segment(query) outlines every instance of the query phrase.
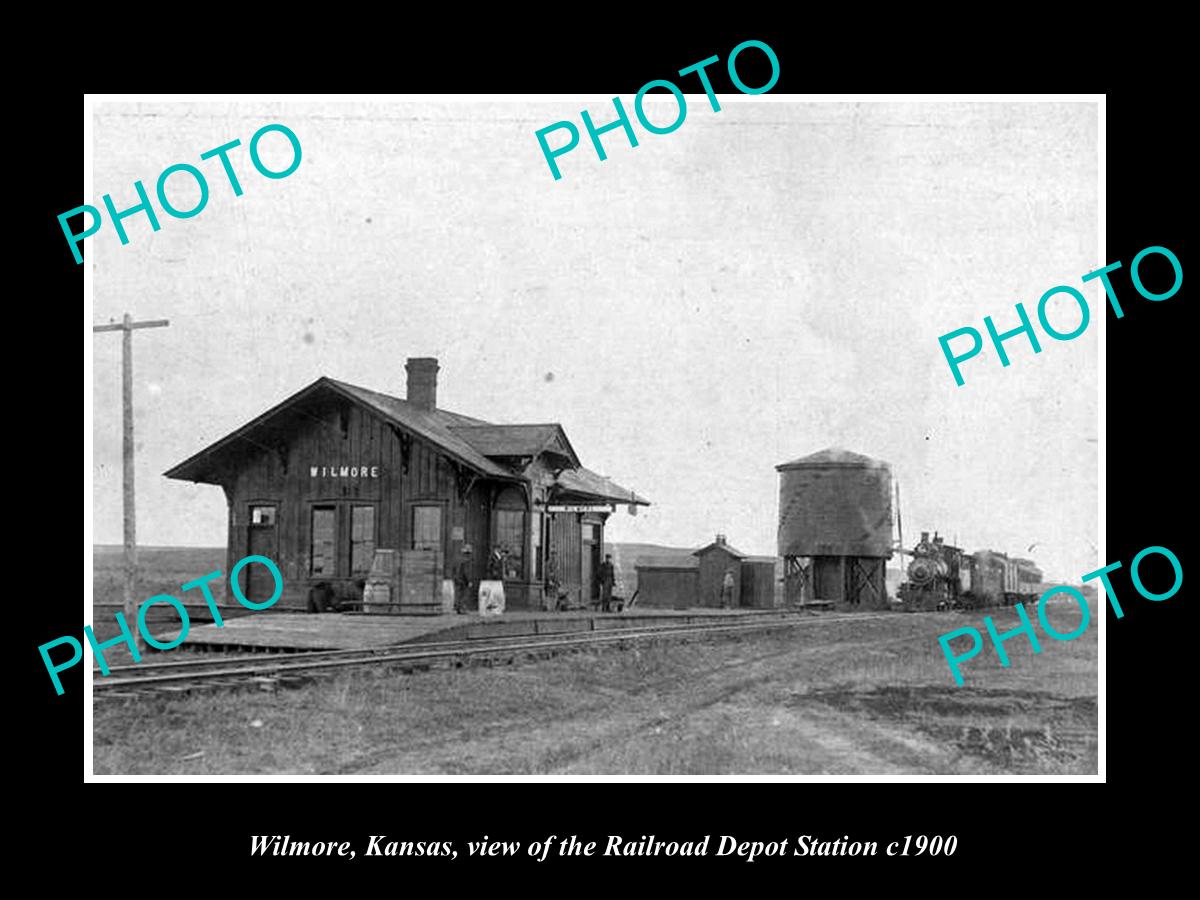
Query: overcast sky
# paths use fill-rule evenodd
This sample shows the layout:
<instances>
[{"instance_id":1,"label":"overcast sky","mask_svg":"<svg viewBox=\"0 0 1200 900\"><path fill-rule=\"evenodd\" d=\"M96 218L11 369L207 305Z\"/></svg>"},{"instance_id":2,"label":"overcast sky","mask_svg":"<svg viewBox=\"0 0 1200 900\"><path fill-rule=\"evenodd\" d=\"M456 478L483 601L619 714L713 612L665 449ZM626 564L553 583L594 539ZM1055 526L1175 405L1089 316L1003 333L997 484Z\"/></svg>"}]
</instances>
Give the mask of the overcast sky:
<instances>
[{"instance_id":1,"label":"overcast sky","mask_svg":"<svg viewBox=\"0 0 1200 900\"><path fill-rule=\"evenodd\" d=\"M1015 327L1018 300L1035 316L1038 297L1059 283L1081 288L1098 315L1102 288L1079 278L1099 266L1097 116L1094 104L842 104L722 100L717 114L700 94L678 131L657 137L639 129L636 150L618 130L603 136L609 159L600 163L587 141L559 160L564 178L552 179L533 132L588 108L597 124L612 118L603 102L320 104L104 104L96 107L93 205L111 192L118 210L135 204L134 179L153 191L158 174L172 163L191 162L207 174L212 195L202 213L185 221L163 215L156 234L140 214L125 221L131 243L121 246L109 221L86 248L95 265L93 320L167 317L170 328L137 332L134 339L139 544L224 546L226 514L221 488L167 480L161 473L324 374L403 397L406 356L439 358L439 406L497 422L561 422L584 464L651 499L652 508L611 518L608 538L697 547L719 531L744 552L775 553L779 463L836 445L888 461L901 485L906 542L934 528L963 544L1032 556L1054 577L1076 579L1097 561L1097 314L1083 337L1032 351L1023 336L1007 343L1013 365L1002 369L991 347L964 365L965 387L955 386L937 336L992 315L1000 329ZM121 541L120 334L94 336L94 538L99 544ZM277 121L299 136L304 160L292 176L270 181L253 170L246 148L255 129ZM235 198L216 160L201 162L198 154L236 138L243 144L230 155L245 193ZM291 153L277 133L261 144L268 165L282 169ZM168 195L183 209L195 202L187 177L176 175ZM1072 304L1050 315L1063 332L1079 321ZM673 102L648 114L662 124L674 118Z\"/></svg>"}]
</instances>

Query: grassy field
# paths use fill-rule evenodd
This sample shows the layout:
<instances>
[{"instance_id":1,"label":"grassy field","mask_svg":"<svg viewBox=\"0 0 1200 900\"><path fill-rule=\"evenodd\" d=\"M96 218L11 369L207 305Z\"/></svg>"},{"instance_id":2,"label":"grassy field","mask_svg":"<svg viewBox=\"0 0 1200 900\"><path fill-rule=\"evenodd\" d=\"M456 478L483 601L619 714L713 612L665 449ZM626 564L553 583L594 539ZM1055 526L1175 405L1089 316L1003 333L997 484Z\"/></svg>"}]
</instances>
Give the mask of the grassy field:
<instances>
[{"instance_id":1,"label":"grassy field","mask_svg":"<svg viewBox=\"0 0 1200 900\"><path fill-rule=\"evenodd\" d=\"M1008 641L1012 667L1002 669L990 649L964 665L965 687L955 688L936 636L964 625L982 627L980 614L897 615L807 623L801 627L747 637L582 653L508 667L437 670L410 676L377 669L351 670L276 692L254 691L96 703L95 710L95 770L97 774L352 774L502 774L506 773L615 774L975 774L1085 774L1097 772L1096 628L1067 644L1046 639L1038 656L1023 639ZM1005 609L993 613L1001 631L1017 623ZM1069 623L1073 612L1063 611L1053 620Z\"/></svg>"},{"instance_id":2,"label":"grassy field","mask_svg":"<svg viewBox=\"0 0 1200 900\"><path fill-rule=\"evenodd\" d=\"M138 547L139 576L137 597L142 600L160 592L181 597L180 585L218 569L225 572L226 562L225 548L153 547ZM123 547L114 545L94 545L93 550L93 570L94 602L99 606L120 606L123 601Z\"/></svg>"},{"instance_id":3,"label":"grassy field","mask_svg":"<svg viewBox=\"0 0 1200 900\"><path fill-rule=\"evenodd\" d=\"M184 602L191 618L200 621L211 621L211 615L198 591L187 593L180 591L181 585L216 570L226 573L225 548L160 547L142 546L138 548L139 575L135 597L138 603L158 594L169 594ZM113 613L122 608L124 579L123 547L114 545L93 545L93 587L94 617L91 623L97 636L103 640L118 634ZM152 608L148 618L149 623L169 622L177 624L178 619L168 607L157 606ZM235 608L222 615L238 615L242 612ZM174 632L167 630L160 636L168 640Z\"/></svg>"}]
</instances>

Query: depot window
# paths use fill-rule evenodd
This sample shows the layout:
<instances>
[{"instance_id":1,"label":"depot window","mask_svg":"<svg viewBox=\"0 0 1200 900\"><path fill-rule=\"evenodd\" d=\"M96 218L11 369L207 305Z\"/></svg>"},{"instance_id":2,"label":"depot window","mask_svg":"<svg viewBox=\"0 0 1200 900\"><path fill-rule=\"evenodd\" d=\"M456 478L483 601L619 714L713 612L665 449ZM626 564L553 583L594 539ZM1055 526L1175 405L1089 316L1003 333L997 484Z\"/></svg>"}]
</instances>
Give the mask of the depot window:
<instances>
[{"instance_id":1,"label":"depot window","mask_svg":"<svg viewBox=\"0 0 1200 900\"><path fill-rule=\"evenodd\" d=\"M352 573L357 574L369 573L375 552L375 506L352 506L351 529L351 551Z\"/></svg>"},{"instance_id":2,"label":"depot window","mask_svg":"<svg viewBox=\"0 0 1200 900\"><path fill-rule=\"evenodd\" d=\"M431 550L436 551L442 549L442 507L438 505L415 505L412 509L412 550Z\"/></svg>"},{"instance_id":3,"label":"depot window","mask_svg":"<svg viewBox=\"0 0 1200 900\"><path fill-rule=\"evenodd\" d=\"M504 558L503 577L508 580L520 579L524 576L526 514L524 498L519 490L509 488L502 492L496 499L495 526L493 547L500 550Z\"/></svg>"},{"instance_id":4,"label":"depot window","mask_svg":"<svg viewBox=\"0 0 1200 900\"><path fill-rule=\"evenodd\" d=\"M311 575L336 575L336 508L332 506L317 506L312 509Z\"/></svg>"}]
</instances>

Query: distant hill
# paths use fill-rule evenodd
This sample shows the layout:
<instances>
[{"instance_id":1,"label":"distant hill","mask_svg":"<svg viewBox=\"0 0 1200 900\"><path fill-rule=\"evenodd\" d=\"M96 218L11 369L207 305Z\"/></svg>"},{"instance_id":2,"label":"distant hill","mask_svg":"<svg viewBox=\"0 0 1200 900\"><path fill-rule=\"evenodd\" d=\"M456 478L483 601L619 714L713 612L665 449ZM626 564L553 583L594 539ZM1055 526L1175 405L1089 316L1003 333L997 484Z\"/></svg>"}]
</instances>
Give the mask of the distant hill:
<instances>
[{"instance_id":1,"label":"distant hill","mask_svg":"<svg viewBox=\"0 0 1200 900\"><path fill-rule=\"evenodd\" d=\"M615 563L618 556L628 560L634 565L639 561L656 561L689 557L698 547L675 547L646 543L613 543L605 545L605 552L613 554Z\"/></svg>"}]
</instances>

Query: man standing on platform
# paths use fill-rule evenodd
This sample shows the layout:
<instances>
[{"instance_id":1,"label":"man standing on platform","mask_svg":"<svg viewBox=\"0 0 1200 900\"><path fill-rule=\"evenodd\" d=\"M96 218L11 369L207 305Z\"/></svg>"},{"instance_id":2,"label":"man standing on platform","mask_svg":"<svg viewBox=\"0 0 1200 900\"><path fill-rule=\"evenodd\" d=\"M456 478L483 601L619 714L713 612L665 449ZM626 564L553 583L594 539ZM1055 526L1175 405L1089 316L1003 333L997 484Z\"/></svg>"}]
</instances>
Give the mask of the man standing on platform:
<instances>
[{"instance_id":1,"label":"man standing on platform","mask_svg":"<svg viewBox=\"0 0 1200 900\"><path fill-rule=\"evenodd\" d=\"M727 609L734 608L734 594L736 583L732 567L727 569L724 573L721 594L721 607Z\"/></svg>"},{"instance_id":2,"label":"man standing on platform","mask_svg":"<svg viewBox=\"0 0 1200 900\"><path fill-rule=\"evenodd\" d=\"M604 561L599 568L598 576L601 598L601 611L610 612L613 585L615 581L615 573L611 555L606 555Z\"/></svg>"},{"instance_id":3,"label":"man standing on platform","mask_svg":"<svg viewBox=\"0 0 1200 900\"><path fill-rule=\"evenodd\" d=\"M561 611L566 608L565 599L562 595L560 575L556 550L551 549L547 555L546 564L546 571L544 588L545 608L552 611Z\"/></svg>"},{"instance_id":4,"label":"man standing on platform","mask_svg":"<svg viewBox=\"0 0 1200 900\"><path fill-rule=\"evenodd\" d=\"M472 607L471 587L472 583L472 560L473 552L471 544L464 544L461 550L461 556L455 577L455 612L461 614L469 612Z\"/></svg>"}]
</instances>

